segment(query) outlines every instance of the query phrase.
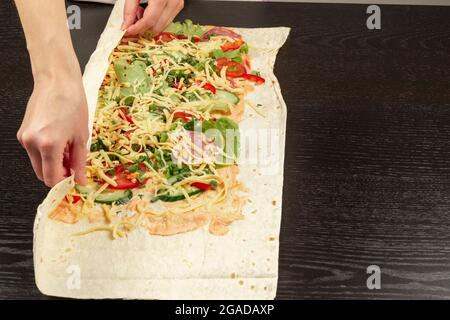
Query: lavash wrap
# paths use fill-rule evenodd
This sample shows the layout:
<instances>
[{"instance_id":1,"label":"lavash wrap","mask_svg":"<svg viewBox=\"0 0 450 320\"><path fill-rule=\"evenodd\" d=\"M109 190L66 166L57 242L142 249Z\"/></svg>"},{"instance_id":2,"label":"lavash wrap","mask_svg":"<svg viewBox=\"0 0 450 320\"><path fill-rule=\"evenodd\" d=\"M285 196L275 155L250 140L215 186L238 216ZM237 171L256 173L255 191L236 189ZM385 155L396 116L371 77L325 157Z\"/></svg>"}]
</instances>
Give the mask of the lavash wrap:
<instances>
[{"instance_id":1,"label":"lavash wrap","mask_svg":"<svg viewBox=\"0 0 450 320\"><path fill-rule=\"evenodd\" d=\"M276 294L278 271L279 234L281 215L286 116L286 106L283 100L278 82L273 72L277 52L286 40L289 33L289 27L248 29L233 28L249 43L253 69L260 70L266 81L265 85L257 87L246 99L263 105L269 115L264 119L247 106L244 119L240 124L241 131L251 128L273 129L277 146L276 160L271 159L272 170L268 172L260 165L241 165L238 179L244 182L249 190L248 197L252 201L243 208L244 220L234 222L230 227L230 232L223 236L212 235L204 228L191 232L165 237L151 235L143 228L130 232L127 237L113 240L108 232L98 232L76 238L73 234L94 226L84 219L73 225L47 219L48 214L55 208L74 185L73 177L68 178L52 188L46 198L38 208L35 220L33 250L36 285L44 295L78 298L173 299L273 299ZM86 66L83 78L89 109L89 129L92 130L99 89L109 65L108 58L123 36L122 25L124 0L119 0L114 8L96 49Z\"/></svg>"}]
</instances>

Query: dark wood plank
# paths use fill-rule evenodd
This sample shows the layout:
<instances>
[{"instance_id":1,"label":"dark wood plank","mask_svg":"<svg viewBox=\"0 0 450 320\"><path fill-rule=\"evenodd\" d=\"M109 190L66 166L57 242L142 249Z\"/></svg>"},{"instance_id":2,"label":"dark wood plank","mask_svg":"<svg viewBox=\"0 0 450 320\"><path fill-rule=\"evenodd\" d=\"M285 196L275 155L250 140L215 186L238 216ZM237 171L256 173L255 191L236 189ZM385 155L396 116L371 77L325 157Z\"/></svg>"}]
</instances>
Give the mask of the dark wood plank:
<instances>
[{"instance_id":1,"label":"dark wood plank","mask_svg":"<svg viewBox=\"0 0 450 320\"><path fill-rule=\"evenodd\" d=\"M285 25L292 27L291 36L279 55L276 69L289 110L286 154L283 217L281 235L278 299L308 298L368 298L450 298L450 111L450 58L450 7L396 6L382 6L382 31L368 31L365 26L365 5L349 5L268 3L233 3L188 1L180 18L188 17L199 23L248 27ZM0 110L3 120L0 129L0 298L45 298L35 289L32 264L32 225L36 207L44 197L46 189L35 179L27 158L14 138L33 84L20 24L10 1L1 1L0 6ZM74 43L82 66L87 62L109 14L110 6L82 4L82 29L73 32ZM366 289L366 266L377 263L382 269L382 290L373 291Z\"/></svg>"}]
</instances>

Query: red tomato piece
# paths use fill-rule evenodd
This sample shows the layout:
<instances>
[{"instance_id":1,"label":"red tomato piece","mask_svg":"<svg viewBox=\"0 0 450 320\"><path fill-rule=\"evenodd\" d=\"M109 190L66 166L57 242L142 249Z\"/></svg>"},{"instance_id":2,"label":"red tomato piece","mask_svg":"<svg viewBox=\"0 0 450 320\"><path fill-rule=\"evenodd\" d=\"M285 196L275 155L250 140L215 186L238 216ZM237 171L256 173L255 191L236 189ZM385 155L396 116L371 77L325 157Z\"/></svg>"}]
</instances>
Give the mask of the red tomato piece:
<instances>
[{"instance_id":1,"label":"red tomato piece","mask_svg":"<svg viewBox=\"0 0 450 320\"><path fill-rule=\"evenodd\" d=\"M246 72L245 67L241 64L231 60L232 59L224 58L220 58L216 60L216 66L219 71L219 73L222 68L227 67L226 76L229 77L234 78L243 76Z\"/></svg>"},{"instance_id":2,"label":"red tomato piece","mask_svg":"<svg viewBox=\"0 0 450 320\"><path fill-rule=\"evenodd\" d=\"M216 92L216 88L210 83L205 83L203 86L203 88L213 93L214 95Z\"/></svg>"},{"instance_id":3,"label":"red tomato piece","mask_svg":"<svg viewBox=\"0 0 450 320\"><path fill-rule=\"evenodd\" d=\"M182 35L178 35L176 36L177 38L178 39L188 39L188 36L184 35L180 34Z\"/></svg>"},{"instance_id":4,"label":"red tomato piece","mask_svg":"<svg viewBox=\"0 0 450 320\"><path fill-rule=\"evenodd\" d=\"M137 173L130 173L125 165L119 164L114 170L114 175L108 174L109 177L114 177L117 184L117 186L109 186L110 189L119 190L124 190L136 188L141 186L145 184L148 179L142 182L137 179ZM144 172L148 169L142 162L139 166L139 170Z\"/></svg>"},{"instance_id":5,"label":"red tomato piece","mask_svg":"<svg viewBox=\"0 0 450 320\"><path fill-rule=\"evenodd\" d=\"M154 37L154 40L159 43L169 42L176 38L176 35L172 33L166 32L161 32L161 33Z\"/></svg>"},{"instance_id":6,"label":"red tomato piece","mask_svg":"<svg viewBox=\"0 0 450 320\"><path fill-rule=\"evenodd\" d=\"M190 122L192 117L192 114L182 111L178 111L174 113L173 118L174 120L179 119L183 120L185 122Z\"/></svg>"},{"instance_id":7,"label":"red tomato piece","mask_svg":"<svg viewBox=\"0 0 450 320\"><path fill-rule=\"evenodd\" d=\"M195 182L190 185L201 190L205 190L203 191L210 190L212 187L212 185L210 184L198 182Z\"/></svg>"},{"instance_id":8,"label":"red tomato piece","mask_svg":"<svg viewBox=\"0 0 450 320\"><path fill-rule=\"evenodd\" d=\"M245 79L255 83L258 85L261 85L265 83L265 79L259 76L252 74L244 74L242 77Z\"/></svg>"}]
</instances>

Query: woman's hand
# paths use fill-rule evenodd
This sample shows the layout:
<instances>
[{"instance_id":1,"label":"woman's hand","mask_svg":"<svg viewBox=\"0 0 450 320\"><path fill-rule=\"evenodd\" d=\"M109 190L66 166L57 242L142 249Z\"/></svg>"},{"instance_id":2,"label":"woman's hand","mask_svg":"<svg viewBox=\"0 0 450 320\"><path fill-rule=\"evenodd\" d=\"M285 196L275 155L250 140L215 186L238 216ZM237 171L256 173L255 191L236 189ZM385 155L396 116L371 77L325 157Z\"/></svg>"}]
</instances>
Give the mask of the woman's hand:
<instances>
[{"instance_id":1,"label":"woman's hand","mask_svg":"<svg viewBox=\"0 0 450 320\"><path fill-rule=\"evenodd\" d=\"M17 134L18 139L27 152L37 177L51 187L71 174L71 169L75 174L75 178L78 184L85 184L85 170L87 150L86 145L88 137L88 122L87 105L80 74L76 73L66 74L59 69L59 73L40 78L36 75L34 90L28 104L23 122Z\"/></svg>"},{"instance_id":2,"label":"woman's hand","mask_svg":"<svg viewBox=\"0 0 450 320\"><path fill-rule=\"evenodd\" d=\"M122 27L123 30L127 30L126 35L136 35L146 31L150 31L156 35L163 31L173 20L177 14L181 11L184 6L184 0L149 0L148 6L145 10L139 6L140 0L127 0L125 4L124 15L124 23Z\"/></svg>"},{"instance_id":3,"label":"woman's hand","mask_svg":"<svg viewBox=\"0 0 450 320\"><path fill-rule=\"evenodd\" d=\"M85 168L87 151L86 144L88 137L88 124L87 105L83 87L81 71L73 48L67 23L65 0L42 0L38 1L20 0L15 0L27 41L34 81L34 89L28 104L22 125L17 134L18 140L26 150L28 154L37 177L51 187L68 176L74 171L77 183L85 184Z\"/></svg>"},{"instance_id":4,"label":"woman's hand","mask_svg":"<svg viewBox=\"0 0 450 320\"><path fill-rule=\"evenodd\" d=\"M73 170L77 183L84 184L85 180L84 172L86 163L88 131L88 125L87 105L81 78L70 75L60 75L51 76L47 79L36 80L33 92L30 98L22 124L17 134L17 138L27 152L37 177L47 185L51 187L71 174L71 169Z\"/></svg>"}]
</instances>

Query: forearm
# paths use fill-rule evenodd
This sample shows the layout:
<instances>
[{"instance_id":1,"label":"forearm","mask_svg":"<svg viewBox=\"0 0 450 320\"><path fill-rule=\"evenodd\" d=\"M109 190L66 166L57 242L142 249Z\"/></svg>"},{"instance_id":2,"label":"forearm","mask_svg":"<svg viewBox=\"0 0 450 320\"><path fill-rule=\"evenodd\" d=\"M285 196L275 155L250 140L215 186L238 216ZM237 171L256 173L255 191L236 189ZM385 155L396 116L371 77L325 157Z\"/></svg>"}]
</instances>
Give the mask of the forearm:
<instances>
[{"instance_id":1,"label":"forearm","mask_svg":"<svg viewBox=\"0 0 450 320\"><path fill-rule=\"evenodd\" d=\"M58 75L64 74L78 77L81 73L72 44L69 30L67 26L67 20L64 0L15 0L23 27L30 56L33 74L36 81L52 78Z\"/></svg>"}]
</instances>

